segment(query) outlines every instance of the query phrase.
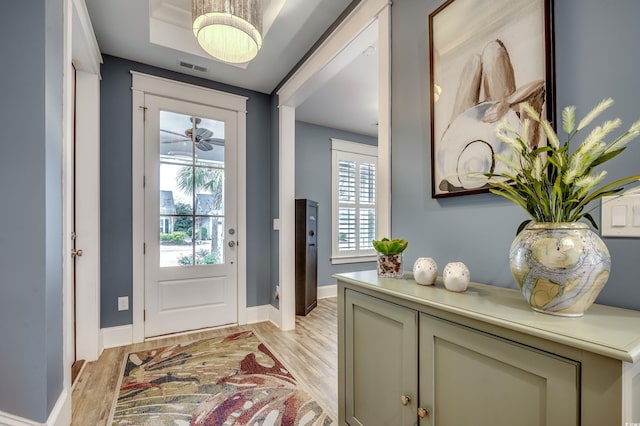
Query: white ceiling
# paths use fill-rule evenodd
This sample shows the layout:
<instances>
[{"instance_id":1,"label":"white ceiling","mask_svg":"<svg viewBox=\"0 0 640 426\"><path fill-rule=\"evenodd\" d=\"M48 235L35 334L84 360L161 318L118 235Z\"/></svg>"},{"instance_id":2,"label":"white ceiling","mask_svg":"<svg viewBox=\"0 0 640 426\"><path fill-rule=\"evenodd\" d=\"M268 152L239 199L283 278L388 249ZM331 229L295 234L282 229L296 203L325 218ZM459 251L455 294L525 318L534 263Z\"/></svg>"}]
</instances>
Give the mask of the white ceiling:
<instances>
[{"instance_id":1,"label":"white ceiling","mask_svg":"<svg viewBox=\"0 0 640 426\"><path fill-rule=\"evenodd\" d=\"M103 53L268 94L272 92L330 26L348 6L351 0L264 0L263 46L257 57L249 63L238 66L219 62L210 57L199 47L191 30L191 0L85 0L101 53ZM296 119L307 122L373 136L377 134L377 53L375 48L363 48L344 69L296 109ZM203 72L181 67L180 61L207 69Z\"/></svg>"}]
</instances>

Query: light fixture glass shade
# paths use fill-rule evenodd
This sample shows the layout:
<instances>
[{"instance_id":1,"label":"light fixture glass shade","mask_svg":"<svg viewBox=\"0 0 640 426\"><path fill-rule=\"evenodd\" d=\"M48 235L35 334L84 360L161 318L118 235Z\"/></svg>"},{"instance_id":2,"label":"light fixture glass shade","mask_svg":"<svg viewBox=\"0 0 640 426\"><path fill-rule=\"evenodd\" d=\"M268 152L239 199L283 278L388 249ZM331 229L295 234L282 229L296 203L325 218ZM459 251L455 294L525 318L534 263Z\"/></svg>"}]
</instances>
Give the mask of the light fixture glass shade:
<instances>
[{"instance_id":1,"label":"light fixture glass shade","mask_svg":"<svg viewBox=\"0 0 640 426\"><path fill-rule=\"evenodd\" d=\"M201 47L210 55L219 60L231 63L244 63L254 59L262 45L262 0L192 0L192 9L193 31Z\"/></svg>"}]
</instances>

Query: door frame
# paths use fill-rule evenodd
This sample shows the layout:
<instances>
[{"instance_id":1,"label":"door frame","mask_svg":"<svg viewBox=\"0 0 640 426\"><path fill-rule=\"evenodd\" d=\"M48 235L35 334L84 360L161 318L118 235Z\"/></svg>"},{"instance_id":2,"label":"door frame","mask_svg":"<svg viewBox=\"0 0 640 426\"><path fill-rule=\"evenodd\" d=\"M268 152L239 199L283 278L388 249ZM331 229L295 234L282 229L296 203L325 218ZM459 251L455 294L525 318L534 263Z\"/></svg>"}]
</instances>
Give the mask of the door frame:
<instances>
[{"instance_id":1,"label":"door frame","mask_svg":"<svg viewBox=\"0 0 640 426\"><path fill-rule=\"evenodd\" d=\"M84 0L65 0L64 29L63 136L63 243L62 248L64 297L63 301L65 381L70 380L71 364L74 357L88 361L96 361L102 351L100 336L100 208L99 200L100 178L100 67L102 58ZM71 233L73 229L72 217L73 201L72 181L74 124L76 140L83 141L77 145L76 155L77 161L76 178L80 184L76 189L76 198L80 201L76 214L76 226L79 236L78 247L83 249L84 255L76 266L78 287L74 302L73 266ZM74 123L73 67L76 67L75 98L76 118ZM77 327L74 335L74 308ZM74 336L77 344L74 350Z\"/></svg>"},{"instance_id":2,"label":"door frame","mask_svg":"<svg viewBox=\"0 0 640 426\"><path fill-rule=\"evenodd\" d=\"M157 337L162 335L221 326L238 323L237 278L238 272L237 249L235 230L237 226L237 134L238 130L237 115L235 111L145 93L146 118L145 123L145 241L146 245L145 262L145 309L149 308L145 321L145 339ZM223 132L222 163L222 179L223 197L221 208L223 223L216 230L221 235L221 260L211 265L194 263L190 266L162 266L163 246L160 241L159 228L162 216L160 206L161 192L163 179L162 164L168 165L174 172L185 167L202 170L214 170L220 163L200 162L198 157L205 154L191 144L189 162L178 163L176 158L162 158L162 129L165 123L162 117L164 111L176 117L180 115L185 125L179 130L172 128L174 132L178 131L185 138L184 129L189 126L189 118L200 117L201 121L191 121L191 125L217 132L212 122L223 123ZM198 226L197 196L200 188L194 186L193 191L173 192L176 197L189 195L191 202L191 226L195 231ZM173 303L174 298L163 295L165 290L176 295L175 291L185 296L180 305L169 308L166 304ZM199 216L203 220L211 219L209 230L213 239L213 222L219 219L220 210L208 212L211 216ZM187 235L191 253L207 247L198 245ZM192 285L200 290L188 290ZM184 150L178 144L175 150Z\"/></svg>"},{"instance_id":3,"label":"door frame","mask_svg":"<svg viewBox=\"0 0 640 426\"><path fill-rule=\"evenodd\" d=\"M144 95L148 94L211 106L216 108L234 111L237 115L237 231L237 311L237 324L247 324L246 303L246 232L247 228L246 209L246 109L247 97L228 93L134 71L130 71L132 78L132 238L133 283L132 296L132 312L133 316L132 337L134 343L144 342L145 336L144 327L145 287L144 254L145 212L144 205L144 166L145 162L144 147Z\"/></svg>"},{"instance_id":4,"label":"door frame","mask_svg":"<svg viewBox=\"0 0 640 426\"><path fill-rule=\"evenodd\" d=\"M280 297L278 316L275 321L282 330L291 330L295 328L295 264L291 261L295 256L295 220L294 216L295 192L295 109L339 71L355 56L364 50L350 48L351 42L370 25L378 25L378 165L376 177L377 188L376 197L378 201L376 227L377 235L390 235L391 211L390 203L391 193L391 114L390 105L391 99L390 14L391 0L362 0L337 28L278 91L279 123L279 216L280 220L279 243L279 275Z\"/></svg>"}]
</instances>

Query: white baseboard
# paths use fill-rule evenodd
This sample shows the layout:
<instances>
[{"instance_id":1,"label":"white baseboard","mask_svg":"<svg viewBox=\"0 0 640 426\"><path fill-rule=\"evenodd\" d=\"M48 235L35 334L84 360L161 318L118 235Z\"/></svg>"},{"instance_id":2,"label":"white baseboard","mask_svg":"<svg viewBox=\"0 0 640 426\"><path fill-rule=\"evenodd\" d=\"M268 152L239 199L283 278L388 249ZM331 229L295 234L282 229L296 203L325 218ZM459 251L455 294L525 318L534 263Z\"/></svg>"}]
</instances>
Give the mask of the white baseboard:
<instances>
[{"instance_id":1,"label":"white baseboard","mask_svg":"<svg viewBox=\"0 0 640 426\"><path fill-rule=\"evenodd\" d=\"M52 426L66 426L71 424L72 414L72 404L71 393L65 388L62 393L52 411L47 422L47 425Z\"/></svg>"},{"instance_id":2,"label":"white baseboard","mask_svg":"<svg viewBox=\"0 0 640 426\"><path fill-rule=\"evenodd\" d=\"M66 389L64 389L54 407L46 422L42 423L31 420L0 411L0 425L5 426L68 426L71 422L71 399Z\"/></svg>"},{"instance_id":3,"label":"white baseboard","mask_svg":"<svg viewBox=\"0 0 640 426\"><path fill-rule=\"evenodd\" d=\"M0 412L0 425L5 426L37 426L46 425L46 423L41 423L9 414L9 413Z\"/></svg>"},{"instance_id":4,"label":"white baseboard","mask_svg":"<svg viewBox=\"0 0 640 426\"><path fill-rule=\"evenodd\" d=\"M133 328L132 324L120 326L105 328L101 329L102 339L102 348L109 348L121 346L128 345L133 343Z\"/></svg>"},{"instance_id":5,"label":"white baseboard","mask_svg":"<svg viewBox=\"0 0 640 426\"><path fill-rule=\"evenodd\" d=\"M102 341L102 349L128 345L133 343L133 325L124 325L121 326L105 328L101 329ZM272 318L274 318L270 308L274 309L276 313L276 317L279 316L278 310L269 305L260 305L262 306L257 306L246 308L246 316L247 324L268 321L274 322ZM174 335L194 333L192 330L184 333L175 333ZM151 340L147 338L146 340Z\"/></svg>"},{"instance_id":6,"label":"white baseboard","mask_svg":"<svg viewBox=\"0 0 640 426\"><path fill-rule=\"evenodd\" d=\"M270 321L279 328L281 328L281 317L279 309L270 304L247 309L248 318L250 318L249 314L249 310L254 309L259 313L261 320L268 320ZM337 297L337 284L331 285L317 286L317 298L320 299L335 297ZM268 318L262 319L264 316L263 309L266 309L268 312Z\"/></svg>"},{"instance_id":7,"label":"white baseboard","mask_svg":"<svg viewBox=\"0 0 640 426\"><path fill-rule=\"evenodd\" d=\"M334 285L322 285L317 287L317 298L320 299L328 298L337 297L337 284L332 284Z\"/></svg>"},{"instance_id":8,"label":"white baseboard","mask_svg":"<svg viewBox=\"0 0 640 426\"><path fill-rule=\"evenodd\" d=\"M281 328L281 317L279 309L270 304L267 306L269 313L269 321L273 323L276 327Z\"/></svg>"},{"instance_id":9,"label":"white baseboard","mask_svg":"<svg viewBox=\"0 0 640 426\"><path fill-rule=\"evenodd\" d=\"M101 329L102 341L102 347L103 349L131 344L133 343L133 325L125 325L123 326L111 327ZM246 308L246 314L247 324L251 324L266 321L270 321L280 328L280 311L272 305L268 304ZM326 285L324 286L319 286L317 295L319 299L328 298L337 296L337 285Z\"/></svg>"},{"instance_id":10,"label":"white baseboard","mask_svg":"<svg viewBox=\"0 0 640 426\"><path fill-rule=\"evenodd\" d=\"M270 314L269 307L272 305L263 305L259 306L255 306L246 308L246 316L247 324L251 324L260 322L269 321L270 319Z\"/></svg>"}]
</instances>

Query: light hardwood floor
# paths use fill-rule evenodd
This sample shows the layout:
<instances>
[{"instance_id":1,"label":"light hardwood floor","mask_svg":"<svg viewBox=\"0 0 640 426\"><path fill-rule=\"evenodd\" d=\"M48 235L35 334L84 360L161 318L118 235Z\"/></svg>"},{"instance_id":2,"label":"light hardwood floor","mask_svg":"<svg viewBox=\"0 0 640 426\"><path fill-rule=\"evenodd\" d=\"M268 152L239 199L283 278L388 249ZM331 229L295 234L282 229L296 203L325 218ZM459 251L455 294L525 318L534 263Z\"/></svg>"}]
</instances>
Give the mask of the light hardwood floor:
<instances>
[{"instance_id":1,"label":"light hardwood floor","mask_svg":"<svg viewBox=\"0 0 640 426\"><path fill-rule=\"evenodd\" d=\"M319 299L317 308L304 317L298 316L296 320L296 327L294 331L283 332L270 322L259 323L246 326L235 326L171 337L115 348L106 349L97 361L89 363L84 367L73 390L72 399L72 425L83 426L92 425L106 425L116 393L124 357L129 352L172 344L183 343L231 333L242 330L253 330L260 339L271 349L279 360L287 367L302 386L314 396L337 422L337 298Z\"/></svg>"}]
</instances>

